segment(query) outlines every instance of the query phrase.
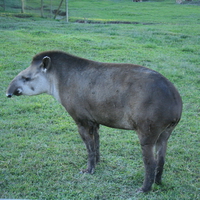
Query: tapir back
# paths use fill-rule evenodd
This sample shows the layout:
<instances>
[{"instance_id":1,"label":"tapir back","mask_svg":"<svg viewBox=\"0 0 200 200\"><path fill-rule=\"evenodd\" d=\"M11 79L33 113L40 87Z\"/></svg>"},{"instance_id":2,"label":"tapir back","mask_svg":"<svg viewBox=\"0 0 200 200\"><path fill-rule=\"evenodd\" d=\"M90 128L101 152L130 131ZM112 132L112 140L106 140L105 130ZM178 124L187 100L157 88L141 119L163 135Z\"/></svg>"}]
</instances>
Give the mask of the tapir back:
<instances>
[{"instance_id":1,"label":"tapir back","mask_svg":"<svg viewBox=\"0 0 200 200\"><path fill-rule=\"evenodd\" d=\"M180 118L181 109L179 105L181 100L180 96L172 83L160 74L159 73L144 67L136 65L128 64L102 63L92 61L87 63L81 69L80 65L73 64L69 67L67 66L62 69L66 70L59 78L59 91L61 102L63 105L74 119L76 121L85 120L94 121L100 124L115 128L132 129L136 129L137 123L140 119L146 119L151 118L155 123L161 119L167 123L169 123Z\"/></svg>"}]
</instances>

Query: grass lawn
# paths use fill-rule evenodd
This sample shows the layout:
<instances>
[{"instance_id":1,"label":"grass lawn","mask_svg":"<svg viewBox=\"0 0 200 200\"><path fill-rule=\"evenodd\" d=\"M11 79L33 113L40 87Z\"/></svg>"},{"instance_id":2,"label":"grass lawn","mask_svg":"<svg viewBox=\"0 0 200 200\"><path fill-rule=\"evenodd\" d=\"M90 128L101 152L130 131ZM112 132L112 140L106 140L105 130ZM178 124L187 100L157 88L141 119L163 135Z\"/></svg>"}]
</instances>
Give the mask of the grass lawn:
<instances>
[{"instance_id":1,"label":"grass lawn","mask_svg":"<svg viewBox=\"0 0 200 200\"><path fill-rule=\"evenodd\" d=\"M63 21L41 18L31 14L29 18L19 18L8 12L0 12L0 81L0 100L1 104L0 125L0 199L17 199L98 199L165 200L192 200L199 199L200 179L200 138L199 134L200 124L200 6L194 5L178 5L173 1L169 0L158 2L149 2L135 3L130 1L110 0L95 1L91 0L83 1L69 1L70 24ZM161 73L174 83L183 98L183 112L182 119L169 140L165 169L163 177L163 185L159 186L155 185L149 194L136 194L135 190L142 185L144 170L139 142L135 132L108 128L102 126L100 130L101 144L101 162L97 165L95 175L79 174L79 170L86 168L87 153L85 147L78 134L76 125L61 105L49 95L43 95L31 97L24 96L7 99L5 95L6 89L10 81L22 70L29 66L31 59L35 54L47 50L62 50L79 56L98 61L111 62L133 63L143 65ZM103 23L109 21L120 21L139 22L136 24L115 24ZM80 18L102 23L73 23Z\"/></svg>"}]
</instances>

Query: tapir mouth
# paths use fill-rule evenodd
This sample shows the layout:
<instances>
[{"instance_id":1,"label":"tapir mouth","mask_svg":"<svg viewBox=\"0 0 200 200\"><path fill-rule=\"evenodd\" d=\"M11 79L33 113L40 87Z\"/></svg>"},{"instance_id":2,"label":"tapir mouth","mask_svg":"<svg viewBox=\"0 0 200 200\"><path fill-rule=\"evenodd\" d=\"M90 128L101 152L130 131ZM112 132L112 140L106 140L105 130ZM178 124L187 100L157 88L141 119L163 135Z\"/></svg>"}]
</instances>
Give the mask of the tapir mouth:
<instances>
[{"instance_id":1,"label":"tapir mouth","mask_svg":"<svg viewBox=\"0 0 200 200\"><path fill-rule=\"evenodd\" d=\"M14 95L18 96L22 95L22 89L21 88L17 88L13 93L9 92L5 95L9 98L10 98Z\"/></svg>"}]
</instances>

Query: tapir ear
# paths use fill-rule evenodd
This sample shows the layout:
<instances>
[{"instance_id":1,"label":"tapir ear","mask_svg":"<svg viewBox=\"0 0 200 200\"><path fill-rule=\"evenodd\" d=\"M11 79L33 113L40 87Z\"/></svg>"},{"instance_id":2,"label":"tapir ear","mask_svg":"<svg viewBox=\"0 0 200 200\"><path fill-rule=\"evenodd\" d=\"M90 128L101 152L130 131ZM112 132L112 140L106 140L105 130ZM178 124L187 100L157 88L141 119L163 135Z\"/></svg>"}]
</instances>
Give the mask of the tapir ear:
<instances>
[{"instance_id":1,"label":"tapir ear","mask_svg":"<svg viewBox=\"0 0 200 200\"><path fill-rule=\"evenodd\" d=\"M47 56L45 56L42 61L42 71L45 72L50 68L51 62L51 58Z\"/></svg>"}]
</instances>

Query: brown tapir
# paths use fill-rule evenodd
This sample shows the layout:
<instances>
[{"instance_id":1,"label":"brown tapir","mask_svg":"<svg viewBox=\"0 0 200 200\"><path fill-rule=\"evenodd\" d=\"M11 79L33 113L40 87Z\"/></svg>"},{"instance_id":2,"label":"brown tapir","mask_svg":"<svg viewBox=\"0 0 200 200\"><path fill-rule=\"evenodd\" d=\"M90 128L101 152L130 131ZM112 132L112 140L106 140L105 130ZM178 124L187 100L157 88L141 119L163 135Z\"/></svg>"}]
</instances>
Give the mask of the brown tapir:
<instances>
[{"instance_id":1,"label":"brown tapir","mask_svg":"<svg viewBox=\"0 0 200 200\"><path fill-rule=\"evenodd\" d=\"M83 171L89 173L94 173L96 163L100 161L99 144L99 124L114 128L133 130L137 132L141 145L145 170L145 177L142 188L139 189L140 193L150 191L153 183L160 184L163 170L168 139L172 131L180 120L182 111L182 101L180 95L171 82L159 73L153 70L138 65L128 64L105 63L93 61L74 56L64 52L58 51L49 51L39 53L34 57L30 66L16 76L10 84L7 90L7 97L11 97L14 95L37 95L42 93L46 93L55 97L65 108L77 124L79 132L87 148L88 154L88 164L87 169ZM154 156L154 146L156 151Z\"/></svg>"}]
</instances>

